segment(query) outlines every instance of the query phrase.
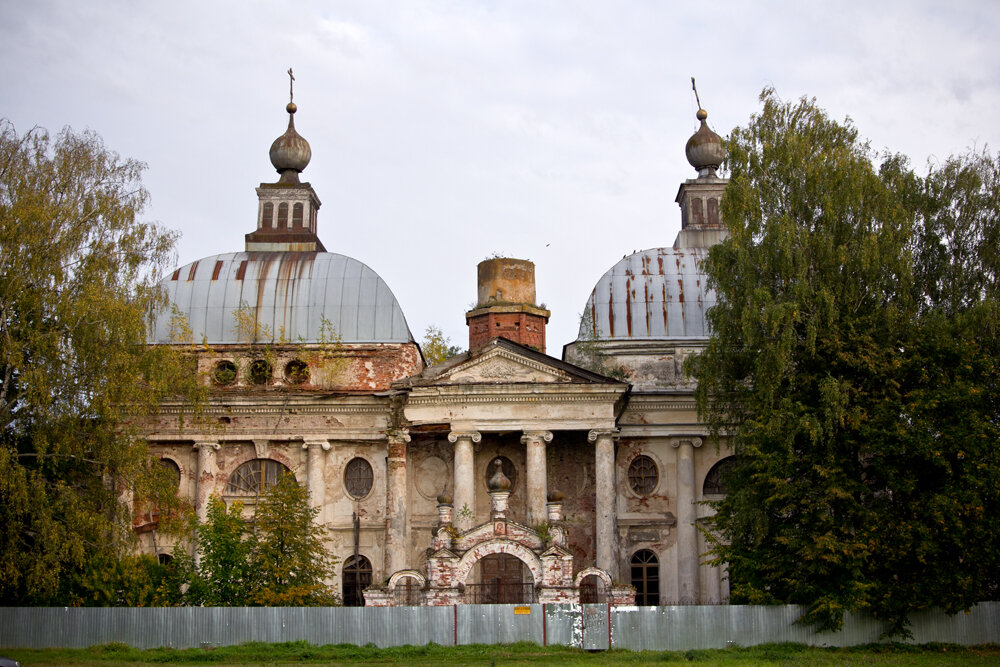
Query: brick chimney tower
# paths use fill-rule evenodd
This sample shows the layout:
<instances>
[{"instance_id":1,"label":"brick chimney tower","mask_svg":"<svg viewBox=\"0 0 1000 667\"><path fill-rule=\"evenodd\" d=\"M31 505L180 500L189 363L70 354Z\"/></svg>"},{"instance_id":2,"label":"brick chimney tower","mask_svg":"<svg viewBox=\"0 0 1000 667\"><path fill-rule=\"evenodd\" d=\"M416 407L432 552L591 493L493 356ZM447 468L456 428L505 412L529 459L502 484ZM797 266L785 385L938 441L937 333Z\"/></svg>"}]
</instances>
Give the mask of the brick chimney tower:
<instances>
[{"instance_id":1,"label":"brick chimney tower","mask_svg":"<svg viewBox=\"0 0 1000 667\"><path fill-rule=\"evenodd\" d=\"M469 329L469 351L477 349L496 337L501 337L545 353L545 328L551 312L536 305L535 294L534 265L531 261L507 258L497 258L481 261L478 266L478 296L477 305L465 315Z\"/></svg>"}]
</instances>

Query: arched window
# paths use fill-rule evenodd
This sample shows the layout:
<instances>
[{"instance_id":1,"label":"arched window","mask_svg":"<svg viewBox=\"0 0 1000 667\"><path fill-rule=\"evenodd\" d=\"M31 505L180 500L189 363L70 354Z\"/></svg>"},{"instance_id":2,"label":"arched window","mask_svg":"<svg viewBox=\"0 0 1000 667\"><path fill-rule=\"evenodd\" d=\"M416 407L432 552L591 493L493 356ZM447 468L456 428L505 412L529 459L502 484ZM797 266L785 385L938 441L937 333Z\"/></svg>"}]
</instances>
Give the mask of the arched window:
<instances>
[{"instance_id":1,"label":"arched window","mask_svg":"<svg viewBox=\"0 0 1000 667\"><path fill-rule=\"evenodd\" d=\"M349 556L344 563L342 578L343 602L345 606L365 606L363 593L364 589L370 586L372 577L372 567L370 562L365 556Z\"/></svg>"},{"instance_id":2,"label":"arched window","mask_svg":"<svg viewBox=\"0 0 1000 667\"><path fill-rule=\"evenodd\" d=\"M727 478L735 464L735 457L727 457L717 462L709 471L706 476L703 486L703 496L716 495L725 495L727 492Z\"/></svg>"},{"instance_id":3,"label":"arched window","mask_svg":"<svg viewBox=\"0 0 1000 667\"><path fill-rule=\"evenodd\" d=\"M631 582L636 591L636 605L655 606L659 604L659 564L655 553L649 550L644 549L636 552L631 558Z\"/></svg>"},{"instance_id":4,"label":"arched window","mask_svg":"<svg viewBox=\"0 0 1000 667\"><path fill-rule=\"evenodd\" d=\"M249 497L258 496L268 488L276 484L282 474L291 474L290 470L280 462L268 459L254 459L239 466L230 477L225 492L226 496Z\"/></svg>"},{"instance_id":5,"label":"arched window","mask_svg":"<svg viewBox=\"0 0 1000 667\"><path fill-rule=\"evenodd\" d=\"M651 494L656 488L658 481L658 471L655 462L649 456L641 455L633 459L629 466L628 474L628 478L631 489L638 495L643 496Z\"/></svg>"},{"instance_id":6,"label":"arched window","mask_svg":"<svg viewBox=\"0 0 1000 667\"><path fill-rule=\"evenodd\" d=\"M301 228L303 225L303 203L295 203L293 206L292 220L292 224L293 228Z\"/></svg>"},{"instance_id":7,"label":"arched window","mask_svg":"<svg viewBox=\"0 0 1000 667\"><path fill-rule=\"evenodd\" d=\"M271 229L273 226L273 205L270 201L263 204L262 221L262 229Z\"/></svg>"},{"instance_id":8,"label":"arched window","mask_svg":"<svg viewBox=\"0 0 1000 667\"><path fill-rule=\"evenodd\" d=\"M170 459L166 458L161 458L158 463L170 474L171 478L174 482L175 486L179 488L181 479L181 472L177 463Z\"/></svg>"},{"instance_id":9,"label":"arched window","mask_svg":"<svg viewBox=\"0 0 1000 667\"><path fill-rule=\"evenodd\" d=\"M288 216L288 203L283 202L278 205L277 228L283 230L287 228Z\"/></svg>"},{"instance_id":10,"label":"arched window","mask_svg":"<svg viewBox=\"0 0 1000 667\"><path fill-rule=\"evenodd\" d=\"M346 491L352 498L359 499L364 498L371 491L373 484L373 470L371 465L365 458L357 457L349 461L345 469L344 482Z\"/></svg>"}]
</instances>

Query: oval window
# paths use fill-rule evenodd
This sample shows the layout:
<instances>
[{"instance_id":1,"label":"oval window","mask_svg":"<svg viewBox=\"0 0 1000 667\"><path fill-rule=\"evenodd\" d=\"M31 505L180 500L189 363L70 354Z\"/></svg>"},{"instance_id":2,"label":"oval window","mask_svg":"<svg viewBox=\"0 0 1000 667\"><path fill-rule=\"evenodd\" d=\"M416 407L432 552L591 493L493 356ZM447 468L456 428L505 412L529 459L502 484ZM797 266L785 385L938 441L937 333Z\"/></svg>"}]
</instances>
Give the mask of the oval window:
<instances>
[{"instance_id":1,"label":"oval window","mask_svg":"<svg viewBox=\"0 0 1000 667\"><path fill-rule=\"evenodd\" d=\"M655 463L649 456L641 455L633 459L628 470L628 479L631 489L637 494L643 496L652 493L656 488L658 481L658 471Z\"/></svg>"},{"instance_id":2,"label":"oval window","mask_svg":"<svg viewBox=\"0 0 1000 667\"><path fill-rule=\"evenodd\" d=\"M373 470L371 465L365 458L357 457L348 462L345 471L345 489L350 496L356 499L360 499L368 495L372 488L373 484Z\"/></svg>"}]
</instances>

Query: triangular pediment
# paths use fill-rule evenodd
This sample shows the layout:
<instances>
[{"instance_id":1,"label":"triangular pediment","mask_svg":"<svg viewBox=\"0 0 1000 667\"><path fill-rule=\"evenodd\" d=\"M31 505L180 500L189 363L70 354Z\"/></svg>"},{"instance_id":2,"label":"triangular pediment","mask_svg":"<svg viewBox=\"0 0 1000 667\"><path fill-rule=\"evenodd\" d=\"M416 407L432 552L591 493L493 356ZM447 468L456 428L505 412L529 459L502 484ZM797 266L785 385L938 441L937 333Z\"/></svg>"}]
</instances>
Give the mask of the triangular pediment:
<instances>
[{"instance_id":1,"label":"triangular pediment","mask_svg":"<svg viewBox=\"0 0 1000 667\"><path fill-rule=\"evenodd\" d=\"M419 374L395 383L395 387L412 387L454 385L566 384L625 384L618 380L606 377L502 338L495 338L481 348L460 355L437 365L426 368Z\"/></svg>"},{"instance_id":2,"label":"triangular pediment","mask_svg":"<svg viewBox=\"0 0 1000 667\"><path fill-rule=\"evenodd\" d=\"M458 384L479 384L548 383L571 382L572 378L569 373L539 361L520 355L515 351L499 347L495 347L482 355L475 357L439 376L437 383Z\"/></svg>"}]
</instances>

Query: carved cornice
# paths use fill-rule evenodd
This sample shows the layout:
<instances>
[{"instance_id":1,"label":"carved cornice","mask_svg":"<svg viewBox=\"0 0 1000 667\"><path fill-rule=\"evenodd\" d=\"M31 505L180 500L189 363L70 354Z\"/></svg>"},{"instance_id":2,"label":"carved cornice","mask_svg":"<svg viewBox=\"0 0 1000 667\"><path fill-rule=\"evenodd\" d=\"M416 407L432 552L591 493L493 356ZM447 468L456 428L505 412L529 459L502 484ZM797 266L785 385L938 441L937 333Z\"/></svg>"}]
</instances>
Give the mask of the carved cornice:
<instances>
[{"instance_id":1,"label":"carved cornice","mask_svg":"<svg viewBox=\"0 0 1000 667\"><path fill-rule=\"evenodd\" d=\"M388 405L352 406L297 406L293 404L278 404L210 405L203 408L201 413L212 415L250 415L293 414L314 415L351 414L369 414L388 413L390 409ZM192 411L190 406L166 405L160 407L156 414L149 416L182 414L191 415Z\"/></svg>"}]
</instances>

